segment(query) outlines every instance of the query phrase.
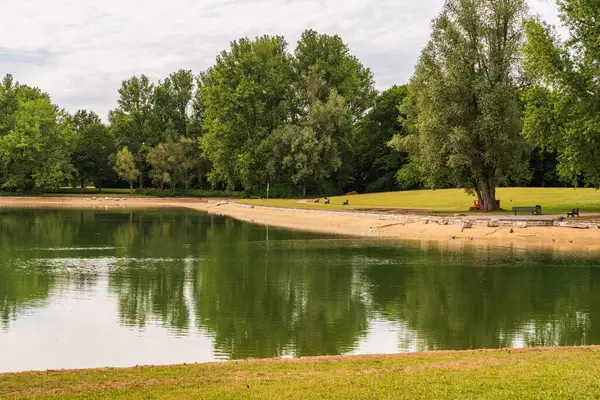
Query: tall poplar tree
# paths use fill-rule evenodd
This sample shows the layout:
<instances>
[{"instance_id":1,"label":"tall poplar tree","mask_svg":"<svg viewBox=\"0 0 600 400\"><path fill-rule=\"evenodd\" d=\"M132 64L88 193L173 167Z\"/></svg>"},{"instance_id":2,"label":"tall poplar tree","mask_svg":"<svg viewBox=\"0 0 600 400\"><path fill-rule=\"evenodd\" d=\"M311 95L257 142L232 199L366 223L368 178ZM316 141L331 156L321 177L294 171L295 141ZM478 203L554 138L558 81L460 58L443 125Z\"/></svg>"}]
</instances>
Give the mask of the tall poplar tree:
<instances>
[{"instance_id":1,"label":"tall poplar tree","mask_svg":"<svg viewBox=\"0 0 600 400\"><path fill-rule=\"evenodd\" d=\"M410 150L413 164L417 166L426 184L431 187L448 184L475 192L483 208L489 211L498 209L495 188L509 177L514 178L525 173L525 162L529 152L521 136L521 117L519 105L519 89L522 76L519 66L519 57L523 41L523 20L527 14L525 0L447 0L441 14L434 20L431 38L422 53L409 87L410 94L404 108L412 134L404 138L397 136L390 144L400 150Z\"/></svg>"}]
</instances>

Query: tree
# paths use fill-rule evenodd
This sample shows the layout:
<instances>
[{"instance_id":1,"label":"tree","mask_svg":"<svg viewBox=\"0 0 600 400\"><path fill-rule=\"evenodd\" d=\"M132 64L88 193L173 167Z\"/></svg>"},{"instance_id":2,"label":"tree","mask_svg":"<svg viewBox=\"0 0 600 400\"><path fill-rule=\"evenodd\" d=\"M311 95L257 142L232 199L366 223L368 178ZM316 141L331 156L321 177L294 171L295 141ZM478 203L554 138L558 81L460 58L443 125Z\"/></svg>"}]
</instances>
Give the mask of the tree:
<instances>
[{"instance_id":1,"label":"tree","mask_svg":"<svg viewBox=\"0 0 600 400\"><path fill-rule=\"evenodd\" d=\"M187 70L180 70L172 74L162 82L159 82L154 91L152 102L153 131L160 132L162 141L166 139L165 135L167 132L176 133L176 140L181 136L187 136L193 109L191 104L195 94L195 80L191 71Z\"/></svg>"},{"instance_id":2,"label":"tree","mask_svg":"<svg viewBox=\"0 0 600 400\"><path fill-rule=\"evenodd\" d=\"M299 75L307 77L314 66L323 77L325 84L320 93L320 99L325 102L329 93L335 88L336 93L345 99L355 119L361 118L366 110L371 107L376 96L374 85L373 75L369 68L364 67L356 57L351 54L349 48L338 35L331 35L319 34L313 30L306 30L302 35L295 50L295 64Z\"/></svg>"},{"instance_id":3,"label":"tree","mask_svg":"<svg viewBox=\"0 0 600 400\"><path fill-rule=\"evenodd\" d=\"M77 177L83 188L87 182L91 182L102 192L103 183L114 177L114 172L109 163L109 158L116 151L115 140L113 135L101 121L97 114L84 110L80 110L73 116L73 122L75 133L75 147L72 158Z\"/></svg>"},{"instance_id":4,"label":"tree","mask_svg":"<svg viewBox=\"0 0 600 400\"><path fill-rule=\"evenodd\" d=\"M169 144L164 144L162 143L149 152L147 159L151 166L150 175L154 183L158 184L161 192L163 191L165 184L171 183L171 172L172 166L170 160L170 153Z\"/></svg>"},{"instance_id":5,"label":"tree","mask_svg":"<svg viewBox=\"0 0 600 400\"><path fill-rule=\"evenodd\" d=\"M154 86L145 74L139 77L135 76L123 82L119 91L118 108L108 113L112 131L119 147L127 147L135 157L136 166L140 171L139 180L140 188L143 187L144 172L146 165L146 156L149 149L155 146L163 140L162 133L151 130L152 106L152 101L154 90Z\"/></svg>"},{"instance_id":6,"label":"tree","mask_svg":"<svg viewBox=\"0 0 600 400\"><path fill-rule=\"evenodd\" d=\"M56 189L71 178L73 170L70 156L73 149L73 131L66 114L51 103L48 95L35 88L31 88L14 82L11 76L7 76L3 81L0 90L0 102L5 108L0 109L0 164L2 169L1 184L3 189L13 191L40 191Z\"/></svg>"},{"instance_id":7,"label":"tree","mask_svg":"<svg viewBox=\"0 0 600 400\"><path fill-rule=\"evenodd\" d=\"M4 136L9 133L14 125L14 116L19 106L19 100L17 96L18 87L12 76L13 75L6 75L3 79L0 85L0 136Z\"/></svg>"},{"instance_id":8,"label":"tree","mask_svg":"<svg viewBox=\"0 0 600 400\"><path fill-rule=\"evenodd\" d=\"M398 171L407 163L407 154L399 152L386 145L395 135L404 136L408 134L407 130L400 122L401 117L399 108L407 95L407 86L395 86L379 94L372 109L368 111L364 118L357 123L353 140L353 146L355 157L353 162L355 170L357 191L362 192L377 192L397 190L396 176Z\"/></svg>"},{"instance_id":9,"label":"tree","mask_svg":"<svg viewBox=\"0 0 600 400\"><path fill-rule=\"evenodd\" d=\"M197 142L189 138L181 137L178 141L174 141L171 137L168 137L166 142L159 145L149 153L148 160L152 167L150 174L154 182L159 184L161 192L166 184L171 183L174 190L176 189L178 183L183 183L187 190L193 180L201 159L198 158L199 146Z\"/></svg>"},{"instance_id":10,"label":"tree","mask_svg":"<svg viewBox=\"0 0 600 400\"><path fill-rule=\"evenodd\" d=\"M201 95L204 106L203 111L203 126L204 134L201 139L202 150L213 166L208 176L212 183L224 182L231 190L240 184L246 189L250 189L268 180L268 174L264 167L268 160L269 154L268 139L275 129L290 119L290 111L293 94L294 71L292 67L291 58L286 49L287 44L282 37L263 36L254 40L242 39L232 42L229 51L224 51L217 57L216 64L201 76Z\"/></svg>"},{"instance_id":11,"label":"tree","mask_svg":"<svg viewBox=\"0 0 600 400\"><path fill-rule=\"evenodd\" d=\"M412 164L417 166L426 184L433 187L446 183L475 192L483 208L488 211L498 209L495 188L506 180L524 174L528 148L522 139L519 100L520 73L518 59L522 45L522 21L528 11L523 0L447 0L442 13L434 20L432 36L422 53L409 87L410 95L403 108L411 134L406 137L396 136L390 144L398 150L410 150Z\"/></svg>"},{"instance_id":12,"label":"tree","mask_svg":"<svg viewBox=\"0 0 600 400\"><path fill-rule=\"evenodd\" d=\"M126 146L117 152L114 169L120 178L130 183L130 195L133 195L133 186L134 182L140 175L140 171L136 167L133 155Z\"/></svg>"},{"instance_id":13,"label":"tree","mask_svg":"<svg viewBox=\"0 0 600 400\"><path fill-rule=\"evenodd\" d=\"M302 90L302 96L308 105L305 117L293 123L284 124L274 132L272 139L274 152L273 156L268 164L267 170L272 171L276 169L278 162L281 170L289 173L294 184L303 183L303 196L306 196L307 179L312 178L317 180L329 177L333 171L337 171L341 164L341 149L352 130L352 115L344 99L332 89L325 102L320 99L320 95L326 84L315 66L310 71L307 80L306 88Z\"/></svg>"},{"instance_id":14,"label":"tree","mask_svg":"<svg viewBox=\"0 0 600 400\"><path fill-rule=\"evenodd\" d=\"M558 152L558 171L560 176L576 184L582 179L584 183L600 188L600 121L598 117L600 110L600 63L600 47L598 25L600 18L600 10L596 2L588 0L575 1L557 0L562 23L568 30L570 34L566 41L561 41L551 27L537 19L530 19L525 25L527 40L524 50L525 57L524 67L532 84L523 97L525 103L524 134L544 149Z\"/></svg>"}]
</instances>

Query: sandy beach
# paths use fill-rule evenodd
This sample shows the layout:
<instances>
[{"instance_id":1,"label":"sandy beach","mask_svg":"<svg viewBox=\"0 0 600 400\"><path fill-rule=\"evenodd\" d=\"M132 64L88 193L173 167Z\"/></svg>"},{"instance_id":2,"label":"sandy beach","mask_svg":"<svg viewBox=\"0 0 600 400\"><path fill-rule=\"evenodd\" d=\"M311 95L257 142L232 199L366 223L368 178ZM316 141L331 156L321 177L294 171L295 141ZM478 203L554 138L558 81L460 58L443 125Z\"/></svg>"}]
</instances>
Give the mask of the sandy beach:
<instances>
[{"instance_id":1,"label":"sandy beach","mask_svg":"<svg viewBox=\"0 0 600 400\"><path fill-rule=\"evenodd\" d=\"M562 252L593 252L600 251L600 229L595 224L587 229L551 226L543 227L520 227L512 226L491 227L475 224L471 228L463 229L463 225L456 223L445 225L421 220L412 220L384 215L344 212L337 212L245 206L221 200L209 199L114 198L110 197L95 198L41 197L0 197L0 208L15 207L56 207L108 209L115 208L145 208L182 207L227 216L248 222L291 229L374 238L405 240L432 241L448 244L450 246L471 246L525 248L546 248Z\"/></svg>"}]
</instances>

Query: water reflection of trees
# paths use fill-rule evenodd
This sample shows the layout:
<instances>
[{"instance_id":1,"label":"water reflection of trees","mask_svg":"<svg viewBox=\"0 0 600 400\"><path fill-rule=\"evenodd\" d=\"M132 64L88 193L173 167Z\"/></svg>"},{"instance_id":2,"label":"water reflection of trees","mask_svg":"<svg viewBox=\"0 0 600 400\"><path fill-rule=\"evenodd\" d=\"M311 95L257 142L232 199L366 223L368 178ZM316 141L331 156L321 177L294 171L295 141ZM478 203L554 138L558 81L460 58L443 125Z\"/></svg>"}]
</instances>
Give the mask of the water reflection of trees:
<instances>
[{"instance_id":1,"label":"water reflection of trees","mask_svg":"<svg viewBox=\"0 0 600 400\"><path fill-rule=\"evenodd\" d=\"M311 240L315 235L250 225L216 216L177 210L139 211L5 210L0 213L0 320L5 326L25 310L43 305L50 295L66 287L82 291L96 283L98 270L84 268L98 256L106 260L109 292L116 300L121 324L144 328L151 320L182 335L197 327L214 338L217 353L228 358L272 357L290 353L298 356L343 353L353 350L367 333L371 319L378 315L404 326L419 349L494 348L512 346L600 344L600 287L600 271L591 259L571 259L539 251L442 250L438 248L383 244L360 240L335 241ZM81 261L82 266L51 265L42 261L50 256L47 248L63 247L59 256ZM78 247L108 246L109 252L82 254Z\"/></svg>"},{"instance_id":2,"label":"water reflection of trees","mask_svg":"<svg viewBox=\"0 0 600 400\"><path fill-rule=\"evenodd\" d=\"M299 356L329 354L341 354L354 348L368 326L367 306L354 282L356 271L344 264L345 250L337 248L315 250L308 249L301 243L296 247L292 243L254 244L238 240L225 241L226 237L216 238L219 243L231 243L227 245L207 246L208 262L202 263L196 271L194 287L196 311L198 324L214 336L218 353L234 358L259 358L279 356L287 352ZM245 235L244 228L233 231L233 235Z\"/></svg>"},{"instance_id":3,"label":"water reflection of trees","mask_svg":"<svg viewBox=\"0 0 600 400\"><path fill-rule=\"evenodd\" d=\"M531 346L570 345L600 343L600 329L597 312L600 300L600 288L597 284L600 273L591 260L556 258L545 252L520 253L516 261L511 252L442 252L435 256L421 253L418 249L403 249L401 257L412 261L417 265L378 265L367 269L366 274L369 281L374 308L391 320L402 321L418 336L421 349L456 349L508 347L522 345Z\"/></svg>"},{"instance_id":4,"label":"water reflection of trees","mask_svg":"<svg viewBox=\"0 0 600 400\"><path fill-rule=\"evenodd\" d=\"M15 319L25 310L43 306L52 292L62 289L66 285L73 284L80 288L86 287L93 283L93 275L75 271L68 276L54 265L50 265L40 260L48 256L47 248L72 246L78 234L80 224L77 218L65 218L65 214L61 211L17 210L5 209L0 211L0 323L6 327L11 320Z\"/></svg>"}]
</instances>

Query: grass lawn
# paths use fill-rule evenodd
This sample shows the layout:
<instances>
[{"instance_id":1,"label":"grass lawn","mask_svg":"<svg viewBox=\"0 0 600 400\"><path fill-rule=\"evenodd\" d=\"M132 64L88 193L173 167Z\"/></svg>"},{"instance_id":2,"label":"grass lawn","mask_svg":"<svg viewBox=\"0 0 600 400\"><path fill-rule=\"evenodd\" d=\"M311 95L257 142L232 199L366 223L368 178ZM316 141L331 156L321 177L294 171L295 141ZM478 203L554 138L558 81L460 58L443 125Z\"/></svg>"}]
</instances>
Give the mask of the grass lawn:
<instances>
[{"instance_id":1,"label":"grass lawn","mask_svg":"<svg viewBox=\"0 0 600 400\"><path fill-rule=\"evenodd\" d=\"M58 372L36 372L0 375L0 399L13 399L37 397L47 399L86 399L90 398L119 399L184 399L199 398L222 399L245 398L267 399L384 398L397 399L442 398L479 399L599 398L600 394L600 348L558 348L545 350L423 353L400 356L339 357L293 361L265 361L161 367L141 367L130 369L110 369Z\"/></svg>"},{"instance_id":2,"label":"grass lawn","mask_svg":"<svg viewBox=\"0 0 600 400\"><path fill-rule=\"evenodd\" d=\"M243 202L259 205L338 210L343 209L380 208L418 209L448 213L465 212L471 207L476 197L468 196L462 189L446 189L437 191L425 190L368 194L351 196L332 197L330 206L323 205L323 200L317 205L311 200L307 200L307 204L298 204L298 200L247 200ZM497 197L501 202L501 207L510 212L513 206L530 206L541 205L545 214L561 214L579 207L582 213L591 212L600 212L600 191L586 188L575 189L571 188L498 188ZM349 208L341 205L346 199L350 201Z\"/></svg>"}]
</instances>

